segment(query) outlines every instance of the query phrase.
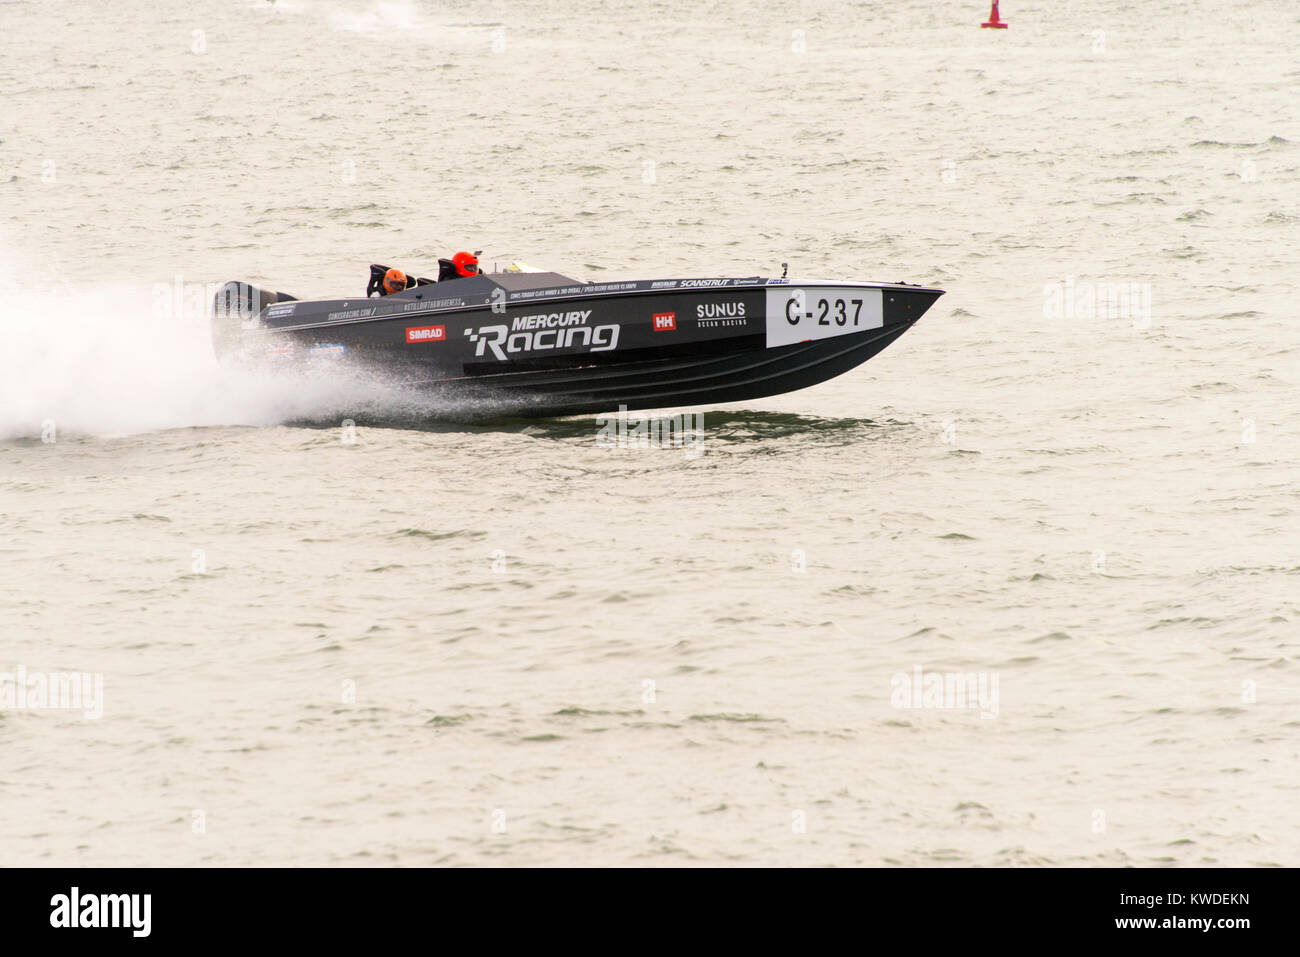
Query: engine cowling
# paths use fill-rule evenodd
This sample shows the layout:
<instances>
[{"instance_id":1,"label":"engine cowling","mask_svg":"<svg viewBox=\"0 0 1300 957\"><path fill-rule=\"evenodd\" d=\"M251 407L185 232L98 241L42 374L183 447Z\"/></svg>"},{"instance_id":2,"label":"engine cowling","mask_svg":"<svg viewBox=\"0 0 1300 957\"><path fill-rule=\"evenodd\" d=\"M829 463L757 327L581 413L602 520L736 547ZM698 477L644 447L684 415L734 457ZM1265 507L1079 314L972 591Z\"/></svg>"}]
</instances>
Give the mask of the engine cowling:
<instances>
[{"instance_id":1,"label":"engine cowling","mask_svg":"<svg viewBox=\"0 0 1300 957\"><path fill-rule=\"evenodd\" d=\"M210 325L214 350L219 360L240 353L242 344L241 334L243 330L256 327L261 313L266 306L283 301L293 301L293 297L283 293L264 290L249 283L230 280L220 287L214 296L213 306Z\"/></svg>"}]
</instances>

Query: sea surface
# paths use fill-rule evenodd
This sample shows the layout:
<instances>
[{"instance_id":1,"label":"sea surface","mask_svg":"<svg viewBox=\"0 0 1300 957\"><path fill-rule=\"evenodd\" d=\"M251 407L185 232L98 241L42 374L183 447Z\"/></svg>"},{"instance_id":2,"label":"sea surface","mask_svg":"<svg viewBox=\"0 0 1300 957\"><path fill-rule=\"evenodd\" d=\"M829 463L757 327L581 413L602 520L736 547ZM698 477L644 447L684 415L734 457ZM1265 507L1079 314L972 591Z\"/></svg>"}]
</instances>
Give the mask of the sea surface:
<instances>
[{"instance_id":1,"label":"sea surface","mask_svg":"<svg viewBox=\"0 0 1300 957\"><path fill-rule=\"evenodd\" d=\"M7 865L1300 865L1300 7L1288 2L1046 0L1002 3L1008 31L980 30L987 2L333 2L0 0L0 861ZM341 373L302 380L217 367L204 317L212 284L237 277L306 297L361 293L372 261L423 273L457 249L482 249L484 264L518 259L589 280L761 274L919 282L948 290L917 326L865 367L790 396L681 411L703 415L703 441L689 448L604 448L595 417L470 422L416 394ZM18 701L18 671L89 675L81 710ZM949 675L973 676L985 700L962 699Z\"/></svg>"}]
</instances>

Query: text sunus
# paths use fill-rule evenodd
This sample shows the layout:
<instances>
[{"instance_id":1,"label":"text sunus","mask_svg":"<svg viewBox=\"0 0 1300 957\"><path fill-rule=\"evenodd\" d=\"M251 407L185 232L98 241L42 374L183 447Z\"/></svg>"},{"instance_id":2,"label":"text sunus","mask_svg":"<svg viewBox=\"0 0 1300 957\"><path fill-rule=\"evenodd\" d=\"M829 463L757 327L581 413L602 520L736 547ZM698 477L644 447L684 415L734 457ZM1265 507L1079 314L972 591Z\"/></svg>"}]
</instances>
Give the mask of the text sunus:
<instances>
[{"instance_id":1,"label":"text sunus","mask_svg":"<svg viewBox=\"0 0 1300 957\"><path fill-rule=\"evenodd\" d=\"M697 305L696 312L699 319L741 317L746 315L744 302L715 302Z\"/></svg>"},{"instance_id":2,"label":"text sunus","mask_svg":"<svg viewBox=\"0 0 1300 957\"><path fill-rule=\"evenodd\" d=\"M608 351L617 348L620 328L617 324L591 326L587 325L591 310L515 317L511 327L501 324L481 327L464 331L471 341L477 344L475 356L484 356L489 348L496 360L507 361L510 355L560 349L584 348L591 352Z\"/></svg>"},{"instance_id":3,"label":"text sunus","mask_svg":"<svg viewBox=\"0 0 1300 957\"><path fill-rule=\"evenodd\" d=\"M82 894L77 886L73 886L69 894L56 894L50 900L51 907L50 926L56 928L130 928L134 937L149 937L151 930L151 894Z\"/></svg>"}]
</instances>

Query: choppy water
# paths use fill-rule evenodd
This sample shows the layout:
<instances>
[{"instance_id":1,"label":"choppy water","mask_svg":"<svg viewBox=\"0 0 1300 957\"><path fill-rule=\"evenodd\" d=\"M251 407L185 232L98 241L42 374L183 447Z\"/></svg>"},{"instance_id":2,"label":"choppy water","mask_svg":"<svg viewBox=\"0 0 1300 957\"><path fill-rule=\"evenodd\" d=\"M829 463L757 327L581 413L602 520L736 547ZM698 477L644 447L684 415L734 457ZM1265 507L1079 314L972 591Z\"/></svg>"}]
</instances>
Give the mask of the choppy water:
<instances>
[{"instance_id":1,"label":"choppy water","mask_svg":"<svg viewBox=\"0 0 1300 957\"><path fill-rule=\"evenodd\" d=\"M1292 3L1004 3L1005 34L979 30L986 3L621 4L435 3L205 0L187 5L0 2L0 315L0 669L102 674L102 718L35 708L0 710L0 861L56 864L1297 864L1300 845L1297 551L1300 14ZM189 290L236 276L308 296L362 287L371 260L414 266L463 247L594 278L770 273L923 282L950 290L924 321L869 365L808 392L703 411L706 441L694 450L597 448L592 418L472 425L433 422L428 404L377 383L266 380L215 368ZM995 678L991 708L899 708L893 677L922 669ZM1099 314L1083 293L1101 282L1134 294L1123 315Z\"/></svg>"}]
</instances>

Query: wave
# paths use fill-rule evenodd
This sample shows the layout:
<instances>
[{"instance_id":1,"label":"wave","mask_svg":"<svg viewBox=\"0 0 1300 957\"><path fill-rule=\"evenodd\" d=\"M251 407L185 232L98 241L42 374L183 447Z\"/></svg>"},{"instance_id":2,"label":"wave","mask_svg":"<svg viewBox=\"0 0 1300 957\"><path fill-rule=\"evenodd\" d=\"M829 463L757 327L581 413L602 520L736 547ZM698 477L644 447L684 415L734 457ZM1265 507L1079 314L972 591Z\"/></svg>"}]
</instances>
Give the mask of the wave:
<instances>
[{"instance_id":1,"label":"wave","mask_svg":"<svg viewBox=\"0 0 1300 957\"><path fill-rule=\"evenodd\" d=\"M261 426L307 422L337 426L345 419L361 420L364 416L416 420L458 411L437 399L341 365L301 372L238 368L218 363L211 348L206 311L206 285L195 284L183 297L179 289L124 282L81 284L38 278L35 290L13 270L0 271L0 298L6 306L0 321L0 440L77 434L116 436L187 427L246 425Z\"/></svg>"}]
</instances>

